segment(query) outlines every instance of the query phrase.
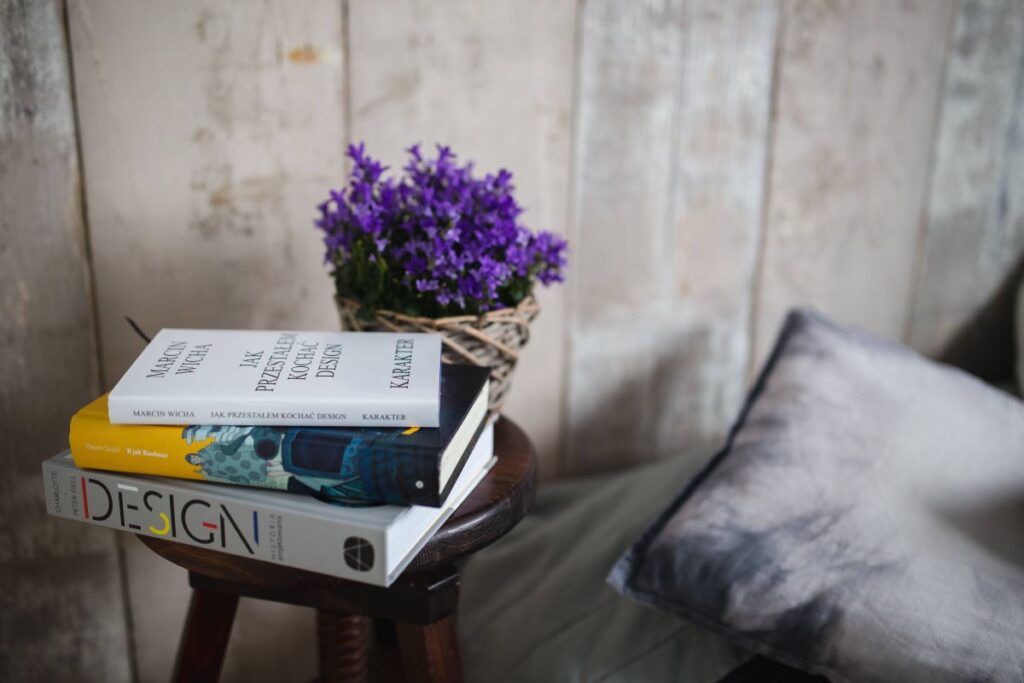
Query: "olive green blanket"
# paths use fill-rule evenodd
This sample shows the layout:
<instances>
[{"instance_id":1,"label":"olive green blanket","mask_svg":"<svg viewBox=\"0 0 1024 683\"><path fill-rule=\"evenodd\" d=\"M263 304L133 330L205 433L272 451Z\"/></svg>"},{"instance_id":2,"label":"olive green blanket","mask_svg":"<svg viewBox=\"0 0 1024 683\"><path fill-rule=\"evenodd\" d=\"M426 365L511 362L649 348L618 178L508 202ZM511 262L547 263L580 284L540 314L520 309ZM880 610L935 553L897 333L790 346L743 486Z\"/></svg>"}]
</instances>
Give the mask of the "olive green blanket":
<instances>
[{"instance_id":1,"label":"olive green blanket","mask_svg":"<svg viewBox=\"0 0 1024 683\"><path fill-rule=\"evenodd\" d=\"M466 681L510 681L591 683L672 681L694 683L715 682L746 658L721 638L666 613L623 599L605 580L612 565L707 458L692 454L668 459L629 471L606 476L541 484L530 514L504 539L474 556L464 569L458 627Z\"/></svg>"}]
</instances>

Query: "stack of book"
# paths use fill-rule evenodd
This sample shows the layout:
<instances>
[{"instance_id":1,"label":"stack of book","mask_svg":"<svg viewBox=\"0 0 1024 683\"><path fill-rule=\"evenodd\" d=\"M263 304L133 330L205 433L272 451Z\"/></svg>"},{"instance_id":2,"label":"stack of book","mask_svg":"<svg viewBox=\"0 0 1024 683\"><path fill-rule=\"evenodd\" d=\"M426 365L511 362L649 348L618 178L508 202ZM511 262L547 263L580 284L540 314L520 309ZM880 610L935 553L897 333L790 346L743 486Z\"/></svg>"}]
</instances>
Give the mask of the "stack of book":
<instances>
[{"instance_id":1,"label":"stack of book","mask_svg":"<svg viewBox=\"0 0 1024 683\"><path fill-rule=\"evenodd\" d=\"M47 509L54 515L383 586L389 585L482 479L493 462L493 431L487 420L488 370L474 366L441 365L441 338L431 334L244 331L163 329L149 344L112 391L81 409L70 422L70 450L43 462Z\"/></svg>"}]
</instances>

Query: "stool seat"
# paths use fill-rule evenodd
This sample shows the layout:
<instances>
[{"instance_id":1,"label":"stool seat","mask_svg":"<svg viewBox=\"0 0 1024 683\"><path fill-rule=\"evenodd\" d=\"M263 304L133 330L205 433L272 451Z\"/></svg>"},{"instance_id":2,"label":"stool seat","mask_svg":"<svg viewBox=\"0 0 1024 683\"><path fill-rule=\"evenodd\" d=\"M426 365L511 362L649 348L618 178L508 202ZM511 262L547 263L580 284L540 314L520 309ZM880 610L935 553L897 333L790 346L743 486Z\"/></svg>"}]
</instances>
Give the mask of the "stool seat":
<instances>
[{"instance_id":1,"label":"stool seat","mask_svg":"<svg viewBox=\"0 0 1024 683\"><path fill-rule=\"evenodd\" d=\"M503 416L496 422L494 438L496 462L485 477L390 587L372 586L308 571L145 536L137 537L154 552L188 570L193 597L180 648L175 675L176 680L217 680L239 595L311 607L318 610L321 680L366 680L368 617L394 621L408 679L460 681L454 629L449 618L457 608L458 574L454 562L498 540L522 519L534 497L537 469L535 450L523 430Z\"/></svg>"}]
</instances>

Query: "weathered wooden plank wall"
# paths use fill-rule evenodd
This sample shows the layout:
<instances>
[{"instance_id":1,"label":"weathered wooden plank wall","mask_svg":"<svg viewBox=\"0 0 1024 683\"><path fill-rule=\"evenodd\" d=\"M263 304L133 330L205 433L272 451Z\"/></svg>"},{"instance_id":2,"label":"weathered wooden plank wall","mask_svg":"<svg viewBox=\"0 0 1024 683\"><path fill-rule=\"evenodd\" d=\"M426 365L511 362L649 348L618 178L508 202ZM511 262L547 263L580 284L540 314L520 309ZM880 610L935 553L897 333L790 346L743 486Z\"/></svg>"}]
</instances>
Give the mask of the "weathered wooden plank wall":
<instances>
[{"instance_id":1,"label":"weathered wooden plank wall","mask_svg":"<svg viewBox=\"0 0 1024 683\"><path fill-rule=\"evenodd\" d=\"M166 326L304 328L331 328L337 325L319 242L311 226L315 205L342 176L345 118L342 6L335 1L231 3L197 1L148 4L102 1L70 4L70 20L87 195L107 387L111 385L139 351L140 343L121 317L130 314L148 331ZM243 600L225 671L226 678L282 680L314 676L314 616L308 611ZM144 681L165 678L188 600L185 572L163 561L130 538L125 544L139 674ZM265 656L270 652L289 652L289 657Z\"/></svg>"},{"instance_id":2,"label":"weathered wooden plank wall","mask_svg":"<svg viewBox=\"0 0 1024 683\"><path fill-rule=\"evenodd\" d=\"M540 446L544 476L612 468L695 447L706 452L722 437L787 307L803 303L933 353L999 285L1024 248L1024 6L1013 0L816 2L812 0L563 0L554 3L399 0L126 3L100 0L70 3L68 19L98 316L93 322L77 177L77 158L59 4L5 1L0 52L0 174L2 315L0 407L21 459L3 493L3 516L39 503L38 457L59 448L71 410L117 378L140 347L120 317L129 313L150 330L169 325L333 327L337 324L310 214L327 188L343 182L345 143L360 140L394 167L410 142L445 142L486 170L505 166L514 172L530 226L567 233L573 246L569 285L542 292L543 312L508 406ZM58 616L103 614L86 642L70 620L43 641L0 637L1 649L22 648L13 677L44 677L53 665L77 667L81 678L123 679L132 675L111 537L82 529L67 538L36 509L33 523L0 537L0 566L24 588L0 612L4 633L29 610ZM165 679L185 607L185 576L126 538L122 539L138 679ZM313 676L311 613L245 602L231 643L226 680L299 680ZM97 572L50 574L53 557L86 558ZM83 358L72 368L51 358Z\"/></svg>"},{"instance_id":3,"label":"weathered wooden plank wall","mask_svg":"<svg viewBox=\"0 0 1024 683\"><path fill-rule=\"evenodd\" d=\"M917 349L934 354L991 297L1020 258L1024 245L1024 4L1016 0L997 0L989 2L965 2L960 5L951 45L935 151L935 159L925 220L920 275L909 321L908 339Z\"/></svg>"},{"instance_id":4,"label":"weathered wooden plank wall","mask_svg":"<svg viewBox=\"0 0 1024 683\"><path fill-rule=\"evenodd\" d=\"M351 59L350 103L352 139L363 142L397 171L405 162L404 148L414 143L449 145L464 158L473 160L481 173L507 168L514 172L518 198L529 209L523 218L532 228L566 232L575 4L569 0L547 3L542 12L533 4L515 0L481 3L474 0L398 0L394 2L351 2L348 52ZM521 361L506 412L528 426L541 457L543 475L555 474L561 443L566 289L555 287L538 292L543 310Z\"/></svg>"},{"instance_id":5,"label":"weathered wooden plank wall","mask_svg":"<svg viewBox=\"0 0 1024 683\"><path fill-rule=\"evenodd\" d=\"M755 364L766 355L786 310L795 304L808 303L835 317L896 339L902 335L909 310L913 270L952 13L949 1L920 0L898 4L883 2L789 2L781 42L772 160L759 298L756 303Z\"/></svg>"},{"instance_id":6,"label":"weathered wooden plank wall","mask_svg":"<svg viewBox=\"0 0 1024 683\"><path fill-rule=\"evenodd\" d=\"M654 1L640 3L586 2L582 22L573 208L572 327L568 378L568 434L565 469L575 471L612 467L662 456L682 442L706 444L719 438L742 398L749 347L748 318L760 224L773 58L778 13L776 3L735 1L708 3Z\"/></svg>"},{"instance_id":7,"label":"weathered wooden plank wall","mask_svg":"<svg viewBox=\"0 0 1024 683\"><path fill-rule=\"evenodd\" d=\"M0 1L0 419L4 442L4 472L0 484L0 681L53 681L66 680L125 681L131 678L129 642L114 533L107 530L55 521L46 515L40 472L41 458L66 448L67 417L99 390L99 371L79 182L79 168L61 4L56 1L32 2Z\"/></svg>"}]
</instances>

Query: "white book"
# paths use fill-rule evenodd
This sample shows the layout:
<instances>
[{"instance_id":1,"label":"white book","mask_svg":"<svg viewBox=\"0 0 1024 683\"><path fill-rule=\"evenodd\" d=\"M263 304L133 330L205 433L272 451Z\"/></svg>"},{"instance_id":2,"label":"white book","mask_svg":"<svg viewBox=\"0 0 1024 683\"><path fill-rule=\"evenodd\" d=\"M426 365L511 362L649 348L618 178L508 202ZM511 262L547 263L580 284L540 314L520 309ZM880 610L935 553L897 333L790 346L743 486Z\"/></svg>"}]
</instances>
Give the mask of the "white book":
<instances>
[{"instance_id":1,"label":"white book","mask_svg":"<svg viewBox=\"0 0 1024 683\"><path fill-rule=\"evenodd\" d=\"M67 451L43 462L43 476L48 514L98 525L381 586L389 586L484 477L493 463L493 424L483 427L470 455L442 508L414 506L341 507L300 494L156 477L149 477L79 469Z\"/></svg>"},{"instance_id":2,"label":"white book","mask_svg":"<svg viewBox=\"0 0 1024 683\"><path fill-rule=\"evenodd\" d=\"M312 331L270 331L163 329L154 337L110 393L108 403L111 424L347 426L354 427L439 427L439 402L441 337L433 334Z\"/></svg>"}]
</instances>

